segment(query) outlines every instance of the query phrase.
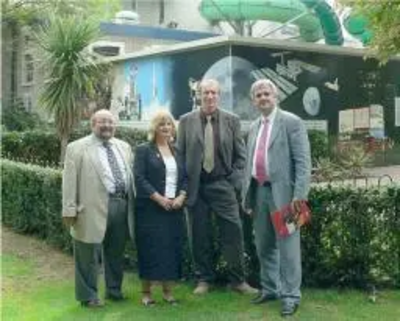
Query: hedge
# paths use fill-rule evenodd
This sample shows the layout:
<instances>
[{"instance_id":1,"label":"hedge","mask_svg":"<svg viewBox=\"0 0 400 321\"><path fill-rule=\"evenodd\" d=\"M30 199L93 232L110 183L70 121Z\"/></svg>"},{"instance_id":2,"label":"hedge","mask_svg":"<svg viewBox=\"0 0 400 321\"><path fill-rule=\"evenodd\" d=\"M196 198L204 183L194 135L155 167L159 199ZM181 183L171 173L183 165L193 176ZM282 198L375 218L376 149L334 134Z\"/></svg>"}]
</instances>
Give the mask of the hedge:
<instances>
[{"instance_id":1,"label":"hedge","mask_svg":"<svg viewBox=\"0 0 400 321\"><path fill-rule=\"evenodd\" d=\"M5 158L26 163L30 163L45 166L58 167L60 154L60 142L55 131L32 130L32 131L18 132L14 131L2 133L2 154ZM120 127L116 132L116 137L128 142L132 147L145 141L147 135L145 131L123 127ZM74 131L70 137L70 141L74 141L91 133L90 127L83 127Z\"/></svg>"},{"instance_id":2,"label":"hedge","mask_svg":"<svg viewBox=\"0 0 400 321\"><path fill-rule=\"evenodd\" d=\"M58 167L60 152L60 143L56 134L54 131L33 130L24 132L2 132L2 147L3 157L17 161L47 166ZM316 131L308 131L312 149L312 158L314 162L319 158L325 158L329 156L328 136L324 132ZM134 129L125 127L119 127L116 132L116 137L126 141L133 147L145 141L147 134L145 130ZM69 141L73 141L90 133L90 128L86 127L74 131Z\"/></svg>"},{"instance_id":3,"label":"hedge","mask_svg":"<svg viewBox=\"0 0 400 321\"><path fill-rule=\"evenodd\" d=\"M313 213L312 224L302 230L302 250L304 283L311 286L346 286L363 287L370 284L400 287L400 185L393 185L385 188L368 188L334 187L330 186L325 188L313 187L310 194ZM71 240L60 219L61 205L61 172L58 170L4 160L2 164L3 179L2 198L3 211L2 220L4 224L19 232L37 236L64 250L71 250ZM254 250L251 221L247 216L244 220L244 230L246 245L246 263L252 283L257 283L258 273L258 264ZM218 263L218 276L223 280L226 273L225 265L216 252ZM185 271L190 271L190 257L186 249Z\"/></svg>"}]
</instances>

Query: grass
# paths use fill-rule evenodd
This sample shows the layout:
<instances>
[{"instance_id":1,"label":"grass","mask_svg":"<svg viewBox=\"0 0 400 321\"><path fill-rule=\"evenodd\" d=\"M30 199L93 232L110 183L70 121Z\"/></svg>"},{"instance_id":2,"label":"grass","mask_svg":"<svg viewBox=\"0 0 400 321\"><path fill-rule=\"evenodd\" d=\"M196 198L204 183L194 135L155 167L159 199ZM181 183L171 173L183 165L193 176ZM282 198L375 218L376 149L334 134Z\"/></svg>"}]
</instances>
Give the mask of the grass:
<instances>
[{"instance_id":1,"label":"grass","mask_svg":"<svg viewBox=\"0 0 400 321\"><path fill-rule=\"evenodd\" d=\"M161 293L157 292L155 298L160 301L159 305L153 308L146 308L140 305L139 283L134 274L127 274L124 283L124 292L129 300L119 303L107 302L107 306L100 310L89 310L81 308L74 299L74 284L72 276L66 279L47 281L42 277L38 278L38 272L41 267L29 260L20 258L11 254L2 254L3 278L2 319L12 321L35 321L58 320L62 321L127 320L141 321L156 320L171 320L220 321L236 320L240 321L251 320L281 320L279 314L280 306L278 302L257 306L249 305L249 298L221 289L216 290L204 297L196 297L191 294L191 286L187 284L178 285L175 296L183 302L179 307L172 307L161 303ZM326 321L333 320L375 320L400 320L400 291L386 291L379 293L376 304L369 302L365 293L354 291L304 289L302 304L298 313L288 320ZM104 294L104 287L101 281L100 294ZM59 265L60 271L64 267Z\"/></svg>"}]
</instances>

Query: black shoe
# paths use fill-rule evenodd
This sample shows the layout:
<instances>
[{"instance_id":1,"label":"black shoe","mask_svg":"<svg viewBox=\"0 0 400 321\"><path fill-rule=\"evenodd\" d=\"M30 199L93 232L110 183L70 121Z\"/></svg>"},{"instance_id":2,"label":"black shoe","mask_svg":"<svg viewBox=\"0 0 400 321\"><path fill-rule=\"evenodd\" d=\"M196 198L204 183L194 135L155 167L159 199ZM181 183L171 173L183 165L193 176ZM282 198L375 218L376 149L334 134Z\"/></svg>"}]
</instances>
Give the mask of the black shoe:
<instances>
[{"instance_id":1,"label":"black shoe","mask_svg":"<svg viewBox=\"0 0 400 321\"><path fill-rule=\"evenodd\" d=\"M299 306L299 303L285 302L284 301L282 305L281 316L284 317L294 315L297 310Z\"/></svg>"},{"instance_id":2,"label":"black shoe","mask_svg":"<svg viewBox=\"0 0 400 321\"><path fill-rule=\"evenodd\" d=\"M115 301L124 301L126 299L122 294L114 295L110 294L106 294L105 298L108 300Z\"/></svg>"},{"instance_id":3,"label":"black shoe","mask_svg":"<svg viewBox=\"0 0 400 321\"><path fill-rule=\"evenodd\" d=\"M81 305L82 307L91 308L100 308L104 307L104 303L99 300L100 299L92 299L94 300L83 301L82 300Z\"/></svg>"},{"instance_id":4,"label":"black shoe","mask_svg":"<svg viewBox=\"0 0 400 321\"><path fill-rule=\"evenodd\" d=\"M275 295L262 293L256 297L251 300L251 303L254 304L261 304L270 301L274 301L278 299L279 298Z\"/></svg>"},{"instance_id":5,"label":"black shoe","mask_svg":"<svg viewBox=\"0 0 400 321\"><path fill-rule=\"evenodd\" d=\"M163 298L164 302L168 303L169 305L176 306L179 304L178 300L177 300L173 298Z\"/></svg>"}]
</instances>

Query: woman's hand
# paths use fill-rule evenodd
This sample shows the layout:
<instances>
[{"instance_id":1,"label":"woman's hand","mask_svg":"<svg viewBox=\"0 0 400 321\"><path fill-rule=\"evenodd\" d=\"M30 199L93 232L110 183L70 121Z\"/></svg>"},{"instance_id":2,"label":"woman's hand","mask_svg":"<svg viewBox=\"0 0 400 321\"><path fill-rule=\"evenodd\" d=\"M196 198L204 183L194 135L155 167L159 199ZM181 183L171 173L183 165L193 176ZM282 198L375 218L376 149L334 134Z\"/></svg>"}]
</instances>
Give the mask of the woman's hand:
<instances>
[{"instance_id":1,"label":"woman's hand","mask_svg":"<svg viewBox=\"0 0 400 321\"><path fill-rule=\"evenodd\" d=\"M186 198L186 196L181 194L172 201L172 208L175 209L180 209L183 205Z\"/></svg>"},{"instance_id":2,"label":"woman's hand","mask_svg":"<svg viewBox=\"0 0 400 321\"><path fill-rule=\"evenodd\" d=\"M173 201L157 193L154 193L150 198L157 203L166 210L169 211L172 209Z\"/></svg>"}]
</instances>

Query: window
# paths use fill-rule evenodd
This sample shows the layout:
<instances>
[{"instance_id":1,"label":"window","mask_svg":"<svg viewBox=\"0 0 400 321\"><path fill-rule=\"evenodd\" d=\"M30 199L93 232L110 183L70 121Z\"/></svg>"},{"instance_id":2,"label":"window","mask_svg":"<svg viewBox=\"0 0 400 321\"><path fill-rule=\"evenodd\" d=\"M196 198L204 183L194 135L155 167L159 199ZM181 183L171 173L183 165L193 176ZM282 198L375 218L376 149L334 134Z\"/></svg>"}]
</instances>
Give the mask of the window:
<instances>
[{"instance_id":1,"label":"window","mask_svg":"<svg viewBox=\"0 0 400 321\"><path fill-rule=\"evenodd\" d=\"M24 100L23 98L24 107L26 111L31 112L32 110L32 98L30 94L24 94Z\"/></svg>"},{"instance_id":2,"label":"window","mask_svg":"<svg viewBox=\"0 0 400 321\"><path fill-rule=\"evenodd\" d=\"M33 82L34 78L34 63L33 58L31 54L25 54L24 57L24 73L23 77L24 83L28 84Z\"/></svg>"}]
</instances>

